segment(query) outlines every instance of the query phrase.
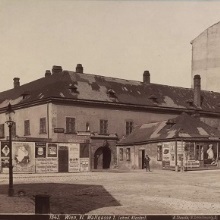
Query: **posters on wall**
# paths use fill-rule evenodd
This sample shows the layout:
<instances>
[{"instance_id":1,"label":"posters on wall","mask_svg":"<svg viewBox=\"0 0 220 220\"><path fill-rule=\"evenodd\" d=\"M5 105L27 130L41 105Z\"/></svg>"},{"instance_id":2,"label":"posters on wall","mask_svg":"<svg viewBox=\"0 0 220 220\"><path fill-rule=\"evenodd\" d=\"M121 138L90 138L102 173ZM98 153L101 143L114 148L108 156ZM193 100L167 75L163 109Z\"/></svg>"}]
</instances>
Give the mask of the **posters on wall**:
<instances>
[{"instance_id":1,"label":"posters on wall","mask_svg":"<svg viewBox=\"0 0 220 220\"><path fill-rule=\"evenodd\" d=\"M89 171L89 158L80 158L80 170L81 172L85 172Z\"/></svg>"},{"instance_id":2,"label":"posters on wall","mask_svg":"<svg viewBox=\"0 0 220 220\"><path fill-rule=\"evenodd\" d=\"M10 151L9 146L9 142L5 141L6 142L1 142L1 157L0 170L4 173L8 173L9 171L9 155Z\"/></svg>"},{"instance_id":3,"label":"posters on wall","mask_svg":"<svg viewBox=\"0 0 220 220\"><path fill-rule=\"evenodd\" d=\"M53 173L58 172L58 159L56 158L36 158L36 173Z\"/></svg>"},{"instance_id":4,"label":"posters on wall","mask_svg":"<svg viewBox=\"0 0 220 220\"><path fill-rule=\"evenodd\" d=\"M45 158L46 156L46 143L42 142L38 142L36 143L35 144L35 158Z\"/></svg>"},{"instance_id":5,"label":"posters on wall","mask_svg":"<svg viewBox=\"0 0 220 220\"><path fill-rule=\"evenodd\" d=\"M51 143L49 143L47 147L47 157L57 157L57 144Z\"/></svg>"},{"instance_id":6,"label":"posters on wall","mask_svg":"<svg viewBox=\"0 0 220 220\"><path fill-rule=\"evenodd\" d=\"M12 155L14 168L13 169L14 172L23 172L34 173L35 171L35 143L31 142L13 142L12 145Z\"/></svg>"},{"instance_id":7,"label":"posters on wall","mask_svg":"<svg viewBox=\"0 0 220 220\"><path fill-rule=\"evenodd\" d=\"M79 172L80 170L80 159L79 161L80 153L80 145L78 144L69 144L69 172Z\"/></svg>"}]
</instances>

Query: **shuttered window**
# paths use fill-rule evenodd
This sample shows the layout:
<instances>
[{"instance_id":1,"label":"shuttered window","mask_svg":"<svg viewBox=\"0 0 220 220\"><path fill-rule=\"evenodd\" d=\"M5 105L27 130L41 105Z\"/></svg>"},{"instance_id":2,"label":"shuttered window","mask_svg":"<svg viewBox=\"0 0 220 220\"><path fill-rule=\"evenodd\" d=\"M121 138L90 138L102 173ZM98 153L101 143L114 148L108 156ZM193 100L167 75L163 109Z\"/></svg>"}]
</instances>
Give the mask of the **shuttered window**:
<instances>
[{"instance_id":1,"label":"shuttered window","mask_svg":"<svg viewBox=\"0 0 220 220\"><path fill-rule=\"evenodd\" d=\"M66 133L75 133L75 118L70 117L66 117Z\"/></svg>"}]
</instances>

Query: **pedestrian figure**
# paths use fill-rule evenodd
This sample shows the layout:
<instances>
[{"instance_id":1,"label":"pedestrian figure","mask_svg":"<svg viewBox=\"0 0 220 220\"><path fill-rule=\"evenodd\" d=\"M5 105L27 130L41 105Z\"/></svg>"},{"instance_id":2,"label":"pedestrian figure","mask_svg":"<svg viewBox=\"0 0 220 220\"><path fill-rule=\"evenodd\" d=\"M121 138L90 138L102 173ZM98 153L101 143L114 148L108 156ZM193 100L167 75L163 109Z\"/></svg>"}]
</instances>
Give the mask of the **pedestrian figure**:
<instances>
[{"instance_id":1,"label":"pedestrian figure","mask_svg":"<svg viewBox=\"0 0 220 220\"><path fill-rule=\"evenodd\" d=\"M146 172L149 171L150 171L150 159L148 155L145 156L145 160L144 163L145 161Z\"/></svg>"}]
</instances>

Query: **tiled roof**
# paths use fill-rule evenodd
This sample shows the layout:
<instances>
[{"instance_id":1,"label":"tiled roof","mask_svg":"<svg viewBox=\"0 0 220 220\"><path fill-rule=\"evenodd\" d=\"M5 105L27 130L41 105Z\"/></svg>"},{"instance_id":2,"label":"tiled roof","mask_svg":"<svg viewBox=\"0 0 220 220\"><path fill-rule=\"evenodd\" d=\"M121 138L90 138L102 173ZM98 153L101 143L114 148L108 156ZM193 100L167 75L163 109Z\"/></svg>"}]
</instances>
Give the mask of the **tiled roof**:
<instances>
[{"instance_id":1,"label":"tiled roof","mask_svg":"<svg viewBox=\"0 0 220 220\"><path fill-rule=\"evenodd\" d=\"M125 145L134 144L152 141L176 138L176 137L181 138L210 138L208 137L216 138L220 138L220 131L210 126L203 122L197 117L191 116L183 112L182 114L175 118L171 120L153 123L145 124L139 126L129 135L124 139L119 142L119 145Z\"/></svg>"},{"instance_id":2,"label":"tiled roof","mask_svg":"<svg viewBox=\"0 0 220 220\"><path fill-rule=\"evenodd\" d=\"M0 108L8 106L9 101L12 105L32 102L49 98L54 98L78 100L82 100L104 102L112 103L129 104L139 106L149 106L180 109L194 109L194 106L190 105L193 99L193 89L156 84L152 83L148 84L138 81L127 80L82 73L78 73L70 71L63 71L59 73L55 73L50 76L44 77L39 79L4 92L0 93ZM203 111L216 112L220 112L220 107L218 107L218 103L220 103L220 93L216 93L207 91L201 91L202 99L202 104L201 108Z\"/></svg>"}]
</instances>

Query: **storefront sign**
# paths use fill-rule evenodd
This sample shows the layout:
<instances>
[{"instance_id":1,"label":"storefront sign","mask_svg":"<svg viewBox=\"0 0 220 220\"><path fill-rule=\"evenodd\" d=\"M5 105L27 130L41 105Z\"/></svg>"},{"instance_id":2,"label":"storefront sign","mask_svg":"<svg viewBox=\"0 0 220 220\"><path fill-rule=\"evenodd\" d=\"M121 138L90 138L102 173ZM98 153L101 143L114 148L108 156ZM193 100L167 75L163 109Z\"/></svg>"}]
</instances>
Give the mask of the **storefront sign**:
<instances>
[{"instance_id":1,"label":"storefront sign","mask_svg":"<svg viewBox=\"0 0 220 220\"><path fill-rule=\"evenodd\" d=\"M64 133L64 128L54 128L54 133Z\"/></svg>"},{"instance_id":2,"label":"storefront sign","mask_svg":"<svg viewBox=\"0 0 220 220\"><path fill-rule=\"evenodd\" d=\"M188 160L186 164L187 167L190 168L196 168L200 167L200 161L192 160Z\"/></svg>"},{"instance_id":3,"label":"storefront sign","mask_svg":"<svg viewBox=\"0 0 220 220\"><path fill-rule=\"evenodd\" d=\"M80 158L80 171L83 172L89 171L89 158Z\"/></svg>"},{"instance_id":4,"label":"storefront sign","mask_svg":"<svg viewBox=\"0 0 220 220\"><path fill-rule=\"evenodd\" d=\"M80 153L80 145L78 144L69 144L69 172L79 172L80 170L80 163L79 159Z\"/></svg>"},{"instance_id":5,"label":"storefront sign","mask_svg":"<svg viewBox=\"0 0 220 220\"><path fill-rule=\"evenodd\" d=\"M27 142L13 142L12 145L12 155L14 168L13 169L14 172L25 172L34 173L35 171L35 143Z\"/></svg>"}]
</instances>

